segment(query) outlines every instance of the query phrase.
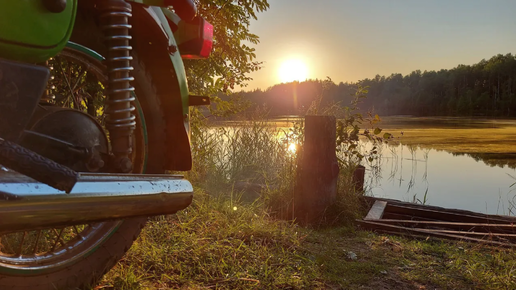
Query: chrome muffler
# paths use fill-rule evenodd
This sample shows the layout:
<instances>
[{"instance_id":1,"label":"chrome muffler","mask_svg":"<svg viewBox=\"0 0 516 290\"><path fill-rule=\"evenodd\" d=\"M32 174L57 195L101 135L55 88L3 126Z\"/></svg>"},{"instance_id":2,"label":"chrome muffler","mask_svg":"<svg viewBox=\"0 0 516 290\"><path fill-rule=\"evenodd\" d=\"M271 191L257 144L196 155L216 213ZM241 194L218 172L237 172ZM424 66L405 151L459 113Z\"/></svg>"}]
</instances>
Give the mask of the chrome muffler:
<instances>
[{"instance_id":1,"label":"chrome muffler","mask_svg":"<svg viewBox=\"0 0 516 290\"><path fill-rule=\"evenodd\" d=\"M87 223L143 216L149 216L167 214L172 214L187 207L192 202L193 192L192 184L181 176L175 175L119 174L81 173L77 182L70 193L65 193L28 177L14 172L0 172L0 233Z\"/></svg>"}]
</instances>

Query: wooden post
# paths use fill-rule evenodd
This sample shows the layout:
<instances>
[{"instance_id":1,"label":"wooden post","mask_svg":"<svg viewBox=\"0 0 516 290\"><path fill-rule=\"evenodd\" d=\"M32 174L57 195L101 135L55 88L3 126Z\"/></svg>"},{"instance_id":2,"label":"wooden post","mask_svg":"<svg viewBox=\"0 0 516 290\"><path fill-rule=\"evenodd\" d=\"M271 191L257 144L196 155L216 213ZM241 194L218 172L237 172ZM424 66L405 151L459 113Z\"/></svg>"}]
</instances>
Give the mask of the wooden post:
<instances>
[{"instance_id":1,"label":"wooden post","mask_svg":"<svg viewBox=\"0 0 516 290\"><path fill-rule=\"evenodd\" d=\"M336 154L336 121L335 117L329 116L305 116L305 138L303 151L298 166L298 173L294 199L294 217L300 224L312 224L318 222L328 207L336 201L337 183L339 169Z\"/></svg>"},{"instance_id":2,"label":"wooden post","mask_svg":"<svg viewBox=\"0 0 516 290\"><path fill-rule=\"evenodd\" d=\"M365 167L362 165L358 165L354 172L352 181L356 192L358 193L363 191L364 189L365 171Z\"/></svg>"}]
</instances>

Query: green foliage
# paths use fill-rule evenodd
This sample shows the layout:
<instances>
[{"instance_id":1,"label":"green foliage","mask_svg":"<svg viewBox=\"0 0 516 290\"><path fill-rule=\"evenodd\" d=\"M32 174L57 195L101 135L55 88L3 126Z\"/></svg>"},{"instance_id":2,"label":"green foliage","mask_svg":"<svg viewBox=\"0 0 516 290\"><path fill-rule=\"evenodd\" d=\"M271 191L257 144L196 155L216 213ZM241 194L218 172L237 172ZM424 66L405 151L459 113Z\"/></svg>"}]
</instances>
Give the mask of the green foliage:
<instances>
[{"instance_id":1,"label":"green foliage","mask_svg":"<svg viewBox=\"0 0 516 290\"><path fill-rule=\"evenodd\" d=\"M403 278L413 280L425 284L430 283L443 288L454 289L512 289L516 288L515 255L514 250L489 247L476 244L456 243L437 241L411 241L407 243L405 239L391 237L391 243L397 244L402 255L398 261L404 265Z\"/></svg>"},{"instance_id":2,"label":"green foliage","mask_svg":"<svg viewBox=\"0 0 516 290\"><path fill-rule=\"evenodd\" d=\"M387 132L381 135L382 129L378 127L380 117L369 112L364 116L359 107L360 103L367 97L368 89L358 85L352 95L349 104L334 101L330 96L334 94L337 87L329 77L321 83L321 91L306 111L306 115L326 115L333 116L337 119L336 138L336 153L339 164L339 171L337 185L337 197L335 202L327 211L321 224L325 226L339 224L349 225L363 214L364 209L360 199L364 192L356 192L353 177L358 165L366 158L368 162L372 162L380 157L378 147L393 136ZM364 142L371 145L368 150Z\"/></svg>"},{"instance_id":3,"label":"green foliage","mask_svg":"<svg viewBox=\"0 0 516 290\"><path fill-rule=\"evenodd\" d=\"M248 100L256 106L264 104L269 107L271 116L284 115L304 115L308 114L329 115L335 115L340 114L342 105L348 104L352 99L356 86L352 86L346 87L346 90L341 90L342 85L336 85L329 77L324 80L309 80L301 83L297 82L276 85L265 90L256 90L248 92L240 92L242 98Z\"/></svg>"},{"instance_id":4,"label":"green foliage","mask_svg":"<svg viewBox=\"0 0 516 290\"><path fill-rule=\"evenodd\" d=\"M369 78L353 83L330 84L327 80L309 80L304 82L274 85L266 90L256 90L242 93L243 98L258 104L265 104L271 108L272 115L305 114L314 102L348 104L351 100L357 84L364 88L368 88L368 99L363 99L360 112L364 114L373 109L377 113L381 115L406 115L425 116L462 115L466 116L475 115L513 116L516 109L516 56L509 54L503 55L497 55L488 60L484 60L472 65L460 65L452 69L444 69L437 71L423 71L418 70L406 75L395 73L388 76L377 75L373 78Z\"/></svg>"},{"instance_id":5,"label":"green foliage","mask_svg":"<svg viewBox=\"0 0 516 290\"><path fill-rule=\"evenodd\" d=\"M303 151L303 123L299 122L282 128L265 122L268 111L263 109L255 112L256 119L233 121L229 123L206 123L204 119L197 119L200 123L194 127L192 138L195 168L187 177L203 189L196 188L192 205L176 215L155 219L149 223L126 256L104 279L102 288L112 286L118 289L290 289L478 289L514 289L514 272L516 257L513 251L472 245L429 241L414 241L396 237L381 236L344 227L307 229L276 218L291 202L296 170L296 155L288 151L290 144L297 144L298 153ZM342 224L360 216L359 194L354 192L351 178L355 163L342 161L339 179L339 196L331 222ZM359 102L365 94L365 89L359 89L343 120L352 133L356 127L373 123L368 134L376 137L388 134L377 126L380 117L373 115L362 116L357 113ZM252 185L261 185L256 193L248 199ZM327 112L324 107L316 107L318 112ZM365 135L361 130L356 133L357 137Z\"/></svg>"},{"instance_id":6,"label":"green foliage","mask_svg":"<svg viewBox=\"0 0 516 290\"><path fill-rule=\"evenodd\" d=\"M196 94L212 95L218 92L228 92L236 86L244 86L251 78L246 74L260 69L262 62L256 61L255 49L247 44L259 44L259 37L249 31L250 21L257 18L257 13L262 12L269 8L268 0L245 0L233 1L200 0L196 1L199 15L203 17L214 26L214 43L212 52L209 58L205 60L184 60L188 78L190 90Z\"/></svg>"},{"instance_id":7,"label":"green foliage","mask_svg":"<svg viewBox=\"0 0 516 290\"><path fill-rule=\"evenodd\" d=\"M104 94L104 86L93 72L83 65L79 64L75 61L64 56L58 56L48 61L49 66L53 67L52 72L53 79L49 83L47 93L52 100L49 101L51 104L62 107L75 109L83 111L96 118L99 123L103 125L105 120L104 110L105 110L104 104L106 96Z\"/></svg>"},{"instance_id":8,"label":"green foliage","mask_svg":"<svg viewBox=\"0 0 516 290\"><path fill-rule=\"evenodd\" d=\"M246 86L246 82L252 79L247 75L261 68L262 63L256 60L255 48L248 46L259 44L259 37L249 31L250 21L257 18L257 13L262 12L269 8L268 0L246 0L232 1L198 0L196 2L199 15L203 17L214 26L213 48L209 58L201 60L184 60L190 93L210 96L213 105L209 107L210 113L215 116L224 117L243 111L249 107L248 102L231 93L236 86ZM195 116L203 119L197 108L190 108L191 113ZM218 94L222 92L230 96L229 100L220 98Z\"/></svg>"},{"instance_id":9,"label":"green foliage","mask_svg":"<svg viewBox=\"0 0 516 290\"><path fill-rule=\"evenodd\" d=\"M516 80L516 57L510 53L505 55L499 54L488 60L484 60L472 65L461 65L449 70L444 69L437 71L415 71L408 75L394 74L387 76L376 76L375 78L362 80L362 84L370 87L371 91L367 106L375 106L378 112L387 115L481 115L511 116L516 108L515 90Z\"/></svg>"},{"instance_id":10,"label":"green foliage","mask_svg":"<svg viewBox=\"0 0 516 290\"><path fill-rule=\"evenodd\" d=\"M328 95L334 90L335 84L330 77L327 77L326 80L320 82L321 87L319 92L316 93L317 97L312 102L306 111L307 112L301 112L302 115L319 115L334 116L338 118L342 113L343 108L340 103L336 102L332 100L328 99Z\"/></svg>"},{"instance_id":11,"label":"green foliage","mask_svg":"<svg viewBox=\"0 0 516 290\"><path fill-rule=\"evenodd\" d=\"M381 134L383 130L378 126L381 121L380 117L370 111L361 110L360 105L367 99L368 89L360 84L353 86L344 100L340 101L336 101L336 91L338 87L329 77L323 81L314 81L310 82L317 87L312 93L314 97L310 104L306 106L306 110L297 111L302 115L319 115L334 116L337 120L337 151L341 165L358 164L365 158L370 162L378 158L378 145L392 138L392 134L384 132ZM373 147L365 153L360 143L361 140L366 140L372 143ZM282 92L286 95L281 99L289 99L289 92ZM304 103L311 98L299 101ZM295 88L297 83L290 84Z\"/></svg>"},{"instance_id":12,"label":"green foliage","mask_svg":"<svg viewBox=\"0 0 516 290\"><path fill-rule=\"evenodd\" d=\"M378 125L381 121L380 117L369 112L364 116L360 111L359 104L366 98L368 91L366 87L358 85L352 100L350 106L343 107L344 111L344 117L338 120L337 125L337 150L340 163L345 166L352 164L359 164L365 157L369 163L379 158L378 148L381 143L386 142L393 137L390 133L381 134L383 130ZM361 136L363 140L369 141L372 145L369 150L360 149Z\"/></svg>"}]
</instances>

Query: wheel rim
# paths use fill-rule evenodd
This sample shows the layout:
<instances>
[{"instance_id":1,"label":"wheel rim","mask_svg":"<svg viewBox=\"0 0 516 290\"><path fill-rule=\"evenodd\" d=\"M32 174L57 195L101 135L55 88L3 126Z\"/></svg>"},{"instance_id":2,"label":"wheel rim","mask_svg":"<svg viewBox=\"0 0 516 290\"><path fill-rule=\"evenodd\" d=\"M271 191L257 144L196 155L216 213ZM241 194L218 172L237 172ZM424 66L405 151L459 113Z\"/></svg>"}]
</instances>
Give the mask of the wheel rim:
<instances>
[{"instance_id":1,"label":"wheel rim","mask_svg":"<svg viewBox=\"0 0 516 290\"><path fill-rule=\"evenodd\" d=\"M116 221L41 230L11 233L0 236L0 272L6 272L12 275L33 275L55 271L72 264L93 252L119 228L123 221ZM73 43L70 47L65 49L54 59L55 65L52 73L59 79L53 81L55 85L56 98L48 102L92 113L88 106L83 106L105 99L104 86L107 82L107 76L102 62L103 58L95 52ZM147 138L145 124L142 111L138 101L135 102L137 126L135 132L135 149L132 157L133 161L133 173L143 173L145 170L147 154ZM104 113L101 106L95 112L97 120L103 126ZM92 76L96 79L92 82ZM62 98L63 94L67 98ZM95 91L95 95L91 94Z\"/></svg>"}]
</instances>

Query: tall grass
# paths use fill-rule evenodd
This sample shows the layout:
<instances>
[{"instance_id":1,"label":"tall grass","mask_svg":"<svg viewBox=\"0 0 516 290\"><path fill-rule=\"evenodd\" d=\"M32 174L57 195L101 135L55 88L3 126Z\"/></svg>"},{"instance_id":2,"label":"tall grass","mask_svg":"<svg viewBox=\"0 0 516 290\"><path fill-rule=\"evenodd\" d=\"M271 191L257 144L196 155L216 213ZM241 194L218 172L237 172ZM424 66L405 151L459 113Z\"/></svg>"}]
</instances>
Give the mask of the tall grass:
<instances>
[{"instance_id":1,"label":"tall grass","mask_svg":"<svg viewBox=\"0 0 516 290\"><path fill-rule=\"evenodd\" d=\"M192 136L194 168L186 177L210 195L262 205L271 216L284 219L292 219L292 209L296 186L298 162L303 153L304 135L304 120L290 120L279 122L267 118L263 111L258 111L253 117L227 123L211 123L204 121L196 124ZM339 150L341 156L340 173L338 177L338 192L337 201L327 211L329 215L324 222L350 222L361 214L360 197L364 192L355 192L352 177L358 162L352 155L344 155L345 150ZM279 128L278 124L287 125Z\"/></svg>"},{"instance_id":2,"label":"tall grass","mask_svg":"<svg viewBox=\"0 0 516 290\"><path fill-rule=\"evenodd\" d=\"M245 205L220 196L216 198L196 188L196 198L189 208L174 216L164 217L149 224L116 270L106 277L116 289L198 289L203 288L236 289L265 288L272 289L289 285L299 288L310 288L314 283L311 262L302 256L301 243L304 237L297 227L287 222L268 218L259 206Z\"/></svg>"},{"instance_id":3,"label":"tall grass","mask_svg":"<svg viewBox=\"0 0 516 290\"><path fill-rule=\"evenodd\" d=\"M269 122L265 119L257 119L253 120L244 120L228 125L210 125L205 123L195 129L195 133L192 137L194 168L187 176L193 183L202 188L209 194L216 196L239 197L250 203L257 200L266 201L276 198L276 195L283 195L288 193L292 185L297 155L289 149L293 137L287 133L285 128L278 128L274 122Z\"/></svg>"}]
</instances>

